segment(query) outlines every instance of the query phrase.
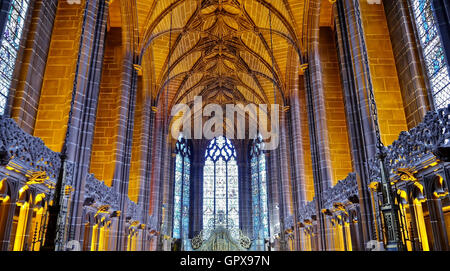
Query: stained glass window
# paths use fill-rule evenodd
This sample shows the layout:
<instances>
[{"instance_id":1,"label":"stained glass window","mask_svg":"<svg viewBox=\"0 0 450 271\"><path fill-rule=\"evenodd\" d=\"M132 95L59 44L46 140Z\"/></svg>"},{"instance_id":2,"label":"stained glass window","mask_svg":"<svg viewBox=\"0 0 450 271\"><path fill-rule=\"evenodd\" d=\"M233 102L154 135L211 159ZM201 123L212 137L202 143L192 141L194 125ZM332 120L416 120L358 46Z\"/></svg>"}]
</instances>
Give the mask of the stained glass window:
<instances>
[{"instance_id":1,"label":"stained glass window","mask_svg":"<svg viewBox=\"0 0 450 271\"><path fill-rule=\"evenodd\" d=\"M176 144L175 172L174 189L174 204L173 227L173 237L177 238L188 239L189 227L190 185L190 161L191 151L185 139L181 134Z\"/></svg>"},{"instance_id":2,"label":"stained glass window","mask_svg":"<svg viewBox=\"0 0 450 271\"><path fill-rule=\"evenodd\" d=\"M223 214L226 227L231 230L239 230L239 209L238 170L236 159L236 151L231 141L224 137L215 137L210 143L206 151L205 158L203 192L203 227L205 228L211 225L214 227L216 222L219 218L219 214Z\"/></svg>"},{"instance_id":3,"label":"stained glass window","mask_svg":"<svg viewBox=\"0 0 450 271\"><path fill-rule=\"evenodd\" d=\"M251 173L252 195L252 207L253 227L254 239L261 239L268 238L269 234L268 219L267 187L266 172L266 161L265 154L261 150L262 144L264 144L259 136L257 139L253 141L250 147L250 159Z\"/></svg>"},{"instance_id":4,"label":"stained glass window","mask_svg":"<svg viewBox=\"0 0 450 271\"><path fill-rule=\"evenodd\" d=\"M29 5L29 0L12 0L7 17L7 21L5 27L2 37L0 48L0 115L4 115L6 107L7 100L15 66L16 59L18 54L20 43L22 36L24 24Z\"/></svg>"},{"instance_id":5,"label":"stained glass window","mask_svg":"<svg viewBox=\"0 0 450 271\"><path fill-rule=\"evenodd\" d=\"M450 102L450 79L448 65L445 59L444 50L433 13L432 0L412 0L412 3L416 26L424 58L426 70L431 87L431 93L433 97L436 109L445 108Z\"/></svg>"}]
</instances>

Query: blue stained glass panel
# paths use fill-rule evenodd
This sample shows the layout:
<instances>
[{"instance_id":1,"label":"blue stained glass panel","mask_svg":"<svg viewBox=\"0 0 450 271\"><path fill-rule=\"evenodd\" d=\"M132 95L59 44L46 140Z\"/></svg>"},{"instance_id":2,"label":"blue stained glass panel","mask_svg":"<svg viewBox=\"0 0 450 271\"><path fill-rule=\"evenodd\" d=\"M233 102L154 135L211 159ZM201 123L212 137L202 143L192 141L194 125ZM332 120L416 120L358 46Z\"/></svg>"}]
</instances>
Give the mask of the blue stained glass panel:
<instances>
[{"instance_id":1,"label":"blue stained glass panel","mask_svg":"<svg viewBox=\"0 0 450 271\"><path fill-rule=\"evenodd\" d=\"M2 37L0 47L0 115L4 115L9 91L13 77L14 68L23 32L24 23L29 6L29 0L13 0L11 3L4 31Z\"/></svg>"},{"instance_id":2,"label":"blue stained glass panel","mask_svg":"<svg viewBox=\"0 0 450 271\"><path fill-rule=\"evenodd\" d=\"M190 149L182 135L181 134L176 144L175 178L174 183L173 210L173 237L178 238L187 239L189 230L189 219L190 197Z\"/></svg>"},{"instance_id":3,"label":"blue stained glass panel","mask_svg":"<svg viewBox=\"0 0 450 271\"><path fill-rule=\"evenodd\" d=\"M266 169L266 161L264 153L262 153L261 148L262 143L260 137L252 142L250 149L250 159L252 191L252 204L253 226L253 234L255 239L263 239L269 237L268 218L267 192Z\"/></svg>"},{"instance_id":4,"label":"blue stained glass panel","mask_svg":"<svg viewBox=\"0 0 450 271\"><path fill-rule=\"evenodd\" d=\"M238 169L236 159L236 153L233 145L230 140L224 137L217 137L212 139L205 153L205 162L203 180L203 229L210 225L215 226L215 221L222 212L225 216L228 229L239 229L239 201L238 178Z\"/></svg>"},{"instance_id":5,"label":"blue stained glass panel","mask_svg":"<svg viewBox=\"0 0 450 271\"><path fill-rule=\"evenodd\" d=\"M448 69L448 65L445 60L444 50L433 13L432 0L412 0L413 12L418 36L422 50L425 63L426 71L431 87L431 92L436 109L445 108L450 102L450 78Z\"/></svg>"}]
</instances>

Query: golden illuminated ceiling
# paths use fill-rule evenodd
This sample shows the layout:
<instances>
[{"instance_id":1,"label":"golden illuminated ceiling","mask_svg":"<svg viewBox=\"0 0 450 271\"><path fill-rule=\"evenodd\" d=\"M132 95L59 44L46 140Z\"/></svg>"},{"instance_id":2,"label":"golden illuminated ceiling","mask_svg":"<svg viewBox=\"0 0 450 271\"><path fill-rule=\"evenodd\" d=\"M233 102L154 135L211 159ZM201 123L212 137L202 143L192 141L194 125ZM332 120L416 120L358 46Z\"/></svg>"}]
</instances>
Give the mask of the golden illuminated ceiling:
<instances>
[{"instance_id":1,"label":"golden illuminated ceiling","mask_svg":"<svg viewBox=\"0 0 450 271\"><path fill-rule=\"evenodd\" d=\"M279 104L289 93L288 82L292 76L298 75L299 53L303 51L304 19L309 0L135 0L136 19L135 28L138 33L138 48L142 55L145 76L149 82L150 93L160 102L164 99L171 106L178 103L190 104L196 96L202 95L204 101L222 104L229 103L274 103L275 95ZM124 0L114 0L110 10L111 17L120 10L119 3ZM121 22L116 19L110 19L111 27ZM331 5L325 0L321 3L327 8L331 11ZM325 20L321 20L321 24L327 24L331 16L327 15Z\"/></svg>"}]
</instances>

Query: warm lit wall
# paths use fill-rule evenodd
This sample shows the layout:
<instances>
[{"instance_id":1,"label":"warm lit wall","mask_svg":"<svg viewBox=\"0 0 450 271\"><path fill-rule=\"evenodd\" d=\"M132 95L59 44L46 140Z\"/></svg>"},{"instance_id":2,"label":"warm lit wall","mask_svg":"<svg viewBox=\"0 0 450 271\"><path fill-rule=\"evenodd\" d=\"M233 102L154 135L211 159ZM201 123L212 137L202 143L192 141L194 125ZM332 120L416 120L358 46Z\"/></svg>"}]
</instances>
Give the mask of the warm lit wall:
<instances>
[{"instance_id":1,"label":"warm lit wall","mask_svg":"<svg viewBox=\"0 0 450 271\"><path fill-rule=\"evenodd\" d=\"M347 131L348 131L344 104L341 80L340 81L339 66L337 56L337 50L335 45L334 32L330 27L320 27L320 34L319 48L322 68L322 74L325 97L324 98L325 102L328 136L332 169L333 185L347 177L349 173L353 171Z\"/></svg>"},{"instance_id":2,"label":"warm lit wall","mask_svg":"<svg viewBox=\"0 0 450 271\"><path fill-rule=\"evenodd\" d=\"M21 62L20 72L16 89L14 95L14 101L11 116L22 129L27 133L32 134L34 129L42 84L46 66L46 62L49 50L54 21L56 13L57 0L36 0L31 16L31 20L26 38L25 48Z\"/></svg>"},{"instance_id":3,"label":"warm lit wall","mask_svg":"<svg viewBox=\"0 0 450 271\"><path fill-rule=\"evenodd\" d=\"M400 87L402 92L406 118L409 130L418 125L422 120L427 111L430 110L424 78L424 72L420 61L418 49L411 19L409 13L407 0L401 0L393 1L389 0L383 2L386 14L387 22L389 29L399 79Z\"/></svg>"},{"instance_id":4,"label":"warm lit wall","mask_svg":"<svg viewBox=\"0 0 450 271\"><path fill-rule=\"evenodd\" d=\"M360 1L366 44L370 66L374 92L378 108L379 120L383 143L389 145L398 138L400 132L408 130L407 127L402 97L394 58L384 9L382 4L376 4L370 5L365 1Z\"/></svg>"},{"instance_id":5,"label":"warm lit wall","mask_svg":"<svg viewBox=\"0 0 450 271\"><path fill-rule=\"evenodd\" d=\"M111 28L107 34L107 38L104 59L100 92L98 102L97 117L95 126L94 139L92 150L92 155L90 168L90 172L94 174L97 179L104 181L107 185L111 185L114 173L116 141L117 142L118 121L121 91L120 90L122 74L122 59L123 57L121 28Z\"/></svg>"},{"instance_id":6,"label":"warm lit wall","mask_svg":"<svg viewBox=\"0 0 450 271\"><path fill-rule=\"evenodd\" d=\"M59 1L52 36L44 78L35 126L34 136L40 137L49 148L56 152L60 152L64 141L67 128L67 123L70 109L73 87L74 77L75 75L83 20L84 0L82 5L73 5L69 4L65 1Z\"/></svg>"},{"instance_id":7,"label":"warm lit wall","mask_svg":"<svg viewBox=\"0 0 450 271\"><path fill-rule=\"evenodd\" d=\"M306 103L306 96L304 84L304 77L300 75L299 83L301 118L302 143L303 147L304 167L305 177L304 175L305 185L305 191L306 199L308 202L313 200L314 196L314 184L312 164L310 143L309 130L308 119L308 115Z\"/></svg>"}]
</instances>

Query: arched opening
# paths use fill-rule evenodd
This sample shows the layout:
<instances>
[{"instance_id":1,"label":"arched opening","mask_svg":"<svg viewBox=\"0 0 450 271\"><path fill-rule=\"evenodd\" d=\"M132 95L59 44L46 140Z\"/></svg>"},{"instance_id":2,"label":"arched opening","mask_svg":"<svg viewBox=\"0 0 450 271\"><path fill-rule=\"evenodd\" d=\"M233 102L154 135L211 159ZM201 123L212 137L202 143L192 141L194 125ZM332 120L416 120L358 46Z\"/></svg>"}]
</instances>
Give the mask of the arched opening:
<instances>
[{"instance_id":1,"label":"arched opening","mask_svg":"<svg viewBox=\"0 0 450 271\"><path fill-rule=\"evenodd\" d=\"M84 224L83 237L83 245L82 250L85 251L90 251L91 249L93 233L93 229L94 221L93 214L90 212L85 214Z\"/></svg>"},{"instance_id":2,"label":"arched opening","mask_svg":"<svg viewBox=\"0 0 450 271\"><path fill-rule=\"evenodd\" d=\"M267 179L266 158L264 152L262 151L263 143L260 135L257 139L253 140L250 146L250 160L251 176L252 206L253 228L253 236L256 240L256 250L263 250L265 241L269 236L268 210L267 189Z\"/></svg>"},{"instance_id":3,"label":"arched opening","mask_svg":"<svg viewBox=\"0 0 450 271\"><path fill-rule=\"evenodd\" d=\"M135 251L137 250L138 236L138 232L137 225L138 224L135 223L131 224L128 230L129 231L127 239L127 251Z\"/></svg>"},{"instance_id":4,"label":"arched opening","mask_svg":"<svg viewBox=\"0 0 450 271\"><path fill-rule=\"evenodd\" d=\"M9 223L8 219L11 203L11 191L7 182L7 178L0 180L0 250L4 241L5 242L8 240L4 240L8 238L6 234L7 226Z\"/></svg>"},{"instance_id":5,"label":"arched opening","mask_svg":"<svg viewBox=\"0 0 450 271\"><path fill-rule=\"evenodd\" d=\"M417 247L421 250L426 251L430 251L429 235L427 233L427 223L426 219L429 217L426 204L422 204L426 202L426 198L424 197L423 186L419 183L414 183L412 194L412 203L414 211L414 217L416 226L417 234L416 233ZM424 206L426 210L424 212Z\"/></svg>"},{"instance_id":6,"label":"arched opening","mask_svg":"<svg viewBox=\"0 0 450 271\"><path fill-rule=\"evenodd\" d=\"M29 211L32 204L32 196L28 186L24 185L19 191L18 199L16 203L16 206L13 219L10 242L10 250L18 251L22 251L25 246L25 242L28 231Z\"/></svg>"},{"instance_id":7,"label":"arched opening","mask_svg":"<svg viewBox=\"0 0 450 271\"><path fill-rule=\"evenodd\" d=\"M173 224L173 232L172 234L173 238L187 240L189 237L189 220L190 198L190 180L191 164L190 160L191 154L191 149L183 135L180 135L176 144L175 152L176 156L175 161L175 169L174 192L173 209L174 207Z\"/></svg>"},{"instance_id":8,"label":"arched opening","mask_svg":"<svg viewBox=\"0 0 450 271\"><path fill-rule=\"evenodd\" d=\"M238 176L238 168L236 160L236 152L234 146L229 139L221 136L212 139L206 150L205 157L205 162L203 174L203 229L211 228L215 228L216 224L220 223L225 225L227 229L234 233L238 233L239 227L239 199Z\"/></svg>"},{"instance_id":9,"label":"arched opening","mask_svg":"<svg viewBox=\"0 0 450 271\"><path fill-rule=\"evenodd\" d=\"M41 194L37 195L35 201L33 211L31 218L30 231L31 231L28 237L28 243L30 251L39 251L41 246L44 242L43 238L44 238L45 234L46 224L48 219L47 210L47 203L45 194L41 193Z\"/></svg>"}]
</instances>

